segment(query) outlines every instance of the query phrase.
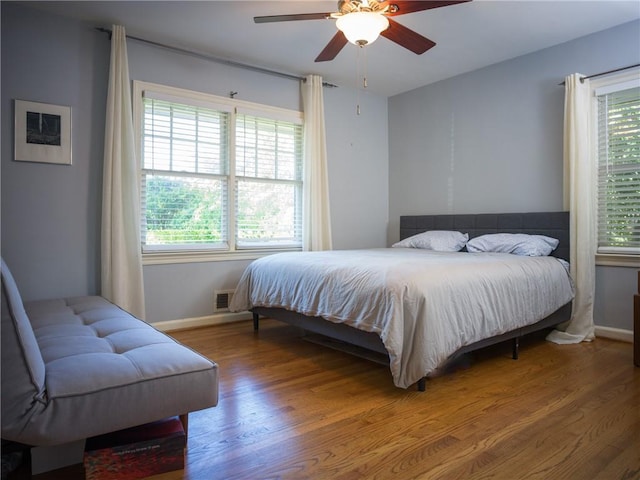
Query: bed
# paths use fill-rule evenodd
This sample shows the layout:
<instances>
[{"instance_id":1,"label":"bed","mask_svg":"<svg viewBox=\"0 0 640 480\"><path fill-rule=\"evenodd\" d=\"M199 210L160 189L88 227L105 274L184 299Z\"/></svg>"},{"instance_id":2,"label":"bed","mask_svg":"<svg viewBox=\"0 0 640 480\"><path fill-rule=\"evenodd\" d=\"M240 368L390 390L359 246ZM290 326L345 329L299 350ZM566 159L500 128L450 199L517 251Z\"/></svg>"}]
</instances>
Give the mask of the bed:
<instances>
[{"instance_id":1,"label":"bed","mask_svg":"<svg viewBox=\"0 0 640 480\"><path fill-rule=\"evenodd\" d=\"M518 339L526 334L555 326L570 319L573 288L568 269L569 247L569 212L528 213L401 216L400 221L400 239L404 241L396 248L387 248L322 252L293 252L270 255L252 262L244 272L230 304L231 311L253 311L254 329L259 329L259 316L266 316L383 356L387 359L395 385L403 389L417 383L419 391L425 390L425 380L454 357L509 339L513 342L513 358L518 357ZM505 233L555 239L551 253L534 256L475 251L485 240ZM401 247L424 235L469 235L461 252Z\"/></svg>"}]
</instances>

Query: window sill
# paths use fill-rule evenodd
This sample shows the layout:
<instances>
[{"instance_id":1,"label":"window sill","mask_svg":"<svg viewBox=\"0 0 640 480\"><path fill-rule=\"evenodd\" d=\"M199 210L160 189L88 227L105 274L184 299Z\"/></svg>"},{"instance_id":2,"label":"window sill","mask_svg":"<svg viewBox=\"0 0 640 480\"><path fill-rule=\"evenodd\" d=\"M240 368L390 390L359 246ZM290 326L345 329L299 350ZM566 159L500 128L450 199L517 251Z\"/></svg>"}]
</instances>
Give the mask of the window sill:
<instances>
[{"instance_id":1,"label":"window sill","mask_svg":"<svg viewBox=\"0 0 640 480\"><path fill-rule=\"evenodd\" d=\"M225 261L240 261L253 260L276 253L287 252L301 251L301 249L285 249L251 250L241 250L230 252L210 252L194 251L142 253L142 262L143 266L150 265L175 264L212 262Z\"/></svg>"},{"instance_id":2,"label":"window sill","mask_svg":"<svg viewBox=\"0 0 640 480\"><path fill-rule=\"evenodd\" d=\"M603 266L628 267L640 268L640 255L618 254L596 254L596 266Z\"/></svg>"}]
</instances>

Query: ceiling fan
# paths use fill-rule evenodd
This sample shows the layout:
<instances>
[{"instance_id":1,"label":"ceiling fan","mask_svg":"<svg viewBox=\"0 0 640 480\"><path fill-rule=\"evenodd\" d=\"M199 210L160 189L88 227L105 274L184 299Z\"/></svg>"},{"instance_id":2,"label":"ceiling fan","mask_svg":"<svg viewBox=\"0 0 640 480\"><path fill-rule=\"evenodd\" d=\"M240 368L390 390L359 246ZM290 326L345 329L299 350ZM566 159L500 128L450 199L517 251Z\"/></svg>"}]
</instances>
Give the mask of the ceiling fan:
<instances>
[{"instance_id":1,"label":"ceiling fan","mask_svg":"<svg viewBox=\"0 0 640 480\"><path fill-rule=\"evenodd\" d=\"M393 20L389 17L432 9L472 1L470 0L411 0L407 1L397 0L380 1L376 0L338 0L338 12L291 14L254 17L254 23L263 23L304 20L335 19L338 31L314 61L321 62L333 60L348 42L361 46L371 43L380 35L419 55L425 52L436 45L434 42Z\"/></svg>"}]
</instances>

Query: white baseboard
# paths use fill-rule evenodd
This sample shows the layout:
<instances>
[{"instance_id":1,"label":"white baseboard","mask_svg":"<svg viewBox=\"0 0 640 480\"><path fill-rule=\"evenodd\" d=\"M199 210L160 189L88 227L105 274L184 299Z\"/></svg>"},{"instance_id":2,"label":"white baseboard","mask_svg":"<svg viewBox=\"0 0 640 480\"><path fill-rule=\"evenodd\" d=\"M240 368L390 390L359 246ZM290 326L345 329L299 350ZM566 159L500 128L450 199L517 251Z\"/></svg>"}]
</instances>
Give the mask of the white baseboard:
<instances>
[{"instance_id":1,"label":"white baseboard","mask_svg":"<svg viewBox=\"0 0 640 480\"><path fill-rule=\"evenodd\" d=\"M155 322L151 324L157 329L166 332L194 328L218 325L235 322L248 320L252 318L252 314L249 312L234 313L226 312L207 316ZM634 332L630 330L595 325L595 335L598 337L633 343Z\"/></svg>"},{"instance_id":2,"label":"white baseboard","mask_svg":"<svg viewBox=\"0 0 640 480\"><path fill-rule=\"evenodd\" d=\"M225 312L207 316L182 319L163 321L152 323L153 326L159 330L167 332L172 331L194 328L218 325L234 322L248 320L252 318L252 314L249 312L245 312L235 313Z\"/></svg>"},{"instance_id":3,"label":"white baseboard","mask_svg":"<svg viewBox=\"0 0 640 480\"><path fill-rule=\"evenodd\" d=\"M622 341L630 343L633 343L634 332L630 330L621 329L609 327L599 326L595 325L595 333L596 337L600 337L605 338Z\"/></svg>"}]
</instances>

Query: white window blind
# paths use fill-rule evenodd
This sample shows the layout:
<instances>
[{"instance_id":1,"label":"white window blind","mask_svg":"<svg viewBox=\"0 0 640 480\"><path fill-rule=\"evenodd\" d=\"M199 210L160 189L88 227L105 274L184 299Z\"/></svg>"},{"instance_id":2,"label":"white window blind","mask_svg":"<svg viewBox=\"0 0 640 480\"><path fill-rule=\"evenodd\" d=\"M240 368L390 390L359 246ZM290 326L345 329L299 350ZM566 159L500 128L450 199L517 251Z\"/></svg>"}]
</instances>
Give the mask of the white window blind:
<instances>
[{"instance_id":1,"label":"white window blind","mask_svg":"<svg viewBox=\"0 0 640 480\"><path fill-rule=\"evenodd\" d=\"M143 102L142 151L142 227L141 231L143 250L161 250L170 245L174 248L225 248L227 244L227 176L229 156L227 140L229 127L229 113L194 105L183 104L152 98L144 97Z\"/></svg>"},{"instance_id":2,"label":"white window blind","mask_svg":"<svg viewBox=\"0 0 640 480\"><path fill-rule=\"evenodd\" d=\"M596 91L598 110L597 126L598 186L598 253L627 253L640 254L640 87L625 88L617 89L609 87L606 92Z\"/></svg>"},{"instance_id":3,"label":"white window blind","mask_svg":"<svg viewBox=\"0 0 640 480\"><path fill-rule=\"evenodd\" d=\"M302 125L290 122L270 119L244 114L238 114L236 121L235 191L236 207L236 240L238 248L252 248L258 246L282 247L287 246L302 246Z\"/></svg>"}]
</instances>

